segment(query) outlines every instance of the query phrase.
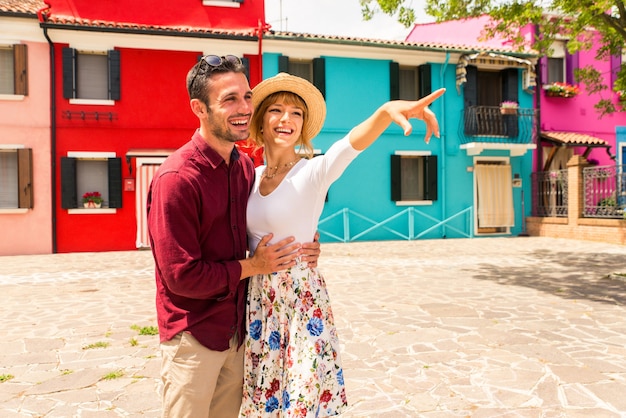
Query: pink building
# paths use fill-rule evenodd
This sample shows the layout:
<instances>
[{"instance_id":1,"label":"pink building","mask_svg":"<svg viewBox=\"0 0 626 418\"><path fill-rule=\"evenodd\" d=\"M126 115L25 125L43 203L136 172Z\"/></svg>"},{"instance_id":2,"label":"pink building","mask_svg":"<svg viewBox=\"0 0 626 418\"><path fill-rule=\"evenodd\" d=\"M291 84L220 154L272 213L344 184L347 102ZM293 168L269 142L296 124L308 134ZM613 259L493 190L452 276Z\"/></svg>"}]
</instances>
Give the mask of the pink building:
<instances>
[{"instance_id":1,"label":"pink building","mask_svg":"<svg viewBox=\"0 0 626 418\"><path fill-rule=\"evenodd\" d=\"M52 249L51 192L51 156L50 135L51 129L50 106L50 59L48 45L39 26L36 13L39 7L44 7L42 2L23 1L11 8L0 2L0 28L0 97L0 187L0 255L37 254L51 253Z\"/></svg>"}]
</instances>

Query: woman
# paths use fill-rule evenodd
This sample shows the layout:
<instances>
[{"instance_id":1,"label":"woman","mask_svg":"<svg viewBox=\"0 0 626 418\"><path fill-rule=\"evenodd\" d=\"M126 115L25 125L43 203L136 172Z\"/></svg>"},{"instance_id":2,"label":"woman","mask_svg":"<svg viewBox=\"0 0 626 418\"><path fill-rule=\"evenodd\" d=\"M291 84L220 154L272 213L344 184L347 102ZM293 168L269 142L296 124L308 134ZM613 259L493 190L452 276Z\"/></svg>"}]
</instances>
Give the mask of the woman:
<instances>
[{"instance_id":1,"label":"woman","mask_svg":"<svg viewBox=\"0 0 626 418\"><path fill-rule=\"evenodd\" d=\"M323 96L310 82L298 77L282 73L262 82L253 89L254 114L251 123L251 136L258 146L264 147L266 165L257 168L255 183L248 202L247 217L249 248L255 248L262 237L270 231L278 238L294 235L299 242L309 242L315 234L328 189L357 155L375 141L392 122L399 124L407 135L411 133L410 117L422 118L427 124L426 143L433 133L439 137L437 118L426 106L446 91L442 89L417 102L397 101L387 102L345 137L331 146L325 155L308 159L302 158L302 152L310 157L312 150L311 140L319 133L324 122L326 109ZM312 417L337 415L346 408L347 402L336 330L324 279L317 268L309 268L304 262L295 267L268 275L253 276L249 283L243 405L241 417L279 416L292 417Z\"/></svg>"}]
</instances>

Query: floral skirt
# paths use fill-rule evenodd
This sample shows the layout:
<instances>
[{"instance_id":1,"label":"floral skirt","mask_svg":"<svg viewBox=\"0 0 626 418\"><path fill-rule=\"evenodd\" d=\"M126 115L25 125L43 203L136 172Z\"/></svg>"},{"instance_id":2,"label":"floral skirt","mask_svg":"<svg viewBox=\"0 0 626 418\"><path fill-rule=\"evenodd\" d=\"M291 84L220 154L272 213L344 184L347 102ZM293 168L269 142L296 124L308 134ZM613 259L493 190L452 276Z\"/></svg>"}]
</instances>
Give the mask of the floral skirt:
<instances>
[{"instance_id":1,"label":"floral skirt","mask_svg":"<svg viewBox=\"0 0 626 418\"><path fill-rule=\"evenodd\" d=\"M336 415L343 411L347 405L343 373L339 352L339 343L329 299L324 280L317 269L295 268L268 275L257 275L250 278L247 313L247 332L245 344L244 390L241 417L320 417Z\"/></svg>"}]
</instances>

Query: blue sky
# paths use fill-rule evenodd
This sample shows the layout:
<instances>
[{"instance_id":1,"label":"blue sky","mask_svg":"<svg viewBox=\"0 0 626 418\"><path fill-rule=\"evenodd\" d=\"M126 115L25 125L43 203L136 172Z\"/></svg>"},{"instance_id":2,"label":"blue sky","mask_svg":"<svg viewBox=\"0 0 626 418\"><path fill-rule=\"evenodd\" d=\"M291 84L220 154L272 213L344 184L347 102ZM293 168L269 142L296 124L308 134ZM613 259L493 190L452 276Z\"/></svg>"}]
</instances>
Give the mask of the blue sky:
<instances>
[{"instance_id":1,"label":"blue sky","mask_svg":"<svg viewBox=\"0 0 626 418\"><path fill-rule=\"evenodd\" d=\"M376 16L372 21L364 22L361 16L359 0L265 0L266 14L266 21L271 24L273 29L296 32L384 39L404 40L411 29L405 28L391 17L384 15ZM412 4L416 10L420 23L433 20L417 9L423 8L423 0L413 0Z\"/></svg>"}]
</instances>

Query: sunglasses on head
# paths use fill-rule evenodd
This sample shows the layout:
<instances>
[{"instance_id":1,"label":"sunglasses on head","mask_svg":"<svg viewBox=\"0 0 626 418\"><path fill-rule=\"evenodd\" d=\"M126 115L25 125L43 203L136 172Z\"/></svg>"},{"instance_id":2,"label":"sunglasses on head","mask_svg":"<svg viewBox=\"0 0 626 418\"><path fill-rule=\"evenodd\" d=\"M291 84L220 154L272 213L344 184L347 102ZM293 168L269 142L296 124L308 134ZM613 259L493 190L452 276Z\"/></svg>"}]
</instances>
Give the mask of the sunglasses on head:
<instances>
[{"instance_id":1,"label":"sunglasses on head","mask_svg":"<svg viewBox=\"0 0 626 418\"><path fill-rule=\"evenodd\" d=\"M190 85L193 86L196 78L202 69L204 62L211 68L219 67L220 66L227 62L234 65L239 65L243 63L240 58L236 56L232 55L221 56L213 55L204 55L201 59Z\"/></svg>"}]
</instances>

